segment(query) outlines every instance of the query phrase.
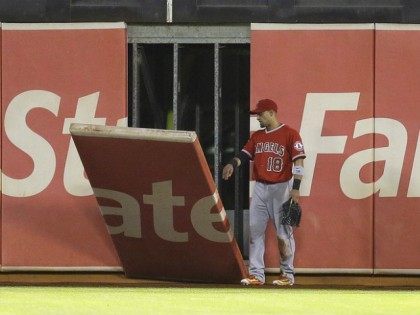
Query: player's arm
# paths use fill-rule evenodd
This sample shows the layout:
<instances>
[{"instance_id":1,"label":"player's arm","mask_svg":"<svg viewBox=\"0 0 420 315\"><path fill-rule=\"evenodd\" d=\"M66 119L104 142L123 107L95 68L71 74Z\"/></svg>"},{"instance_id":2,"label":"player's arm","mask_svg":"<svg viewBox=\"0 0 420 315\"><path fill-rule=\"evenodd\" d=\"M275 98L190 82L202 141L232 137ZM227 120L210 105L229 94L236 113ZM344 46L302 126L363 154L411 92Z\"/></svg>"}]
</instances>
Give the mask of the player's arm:
<instances>
[{"instance_id":1,"label":"player's arm","mask_svg":"<svg viewBox=\"0 0 420 315\"><path fill-rule=\"evenodd\" d=\"M226 180L230 178L234 172L234 170L240 166L240 165L245 163L249 161L250 159L249 155L247 154L243 151L241 151L238 156L234 157L229 163L224 166L222 176L224 180Z\"/></svg>"},{"instance_id":2,"label":"player's arm","mask_svg":"<svg viewBox=\"0 0 420 315\"><path fill-rule=\"evenodd\" d=\"M294 177L292 189L290 193L292 198L295 202L298 202L300 195L300 191L299 191L302 178L303 178L304 166L304 160L303 158L299 158L294 161L293 169L292 167L292 172Z\"/></svg>"}]
</instances>

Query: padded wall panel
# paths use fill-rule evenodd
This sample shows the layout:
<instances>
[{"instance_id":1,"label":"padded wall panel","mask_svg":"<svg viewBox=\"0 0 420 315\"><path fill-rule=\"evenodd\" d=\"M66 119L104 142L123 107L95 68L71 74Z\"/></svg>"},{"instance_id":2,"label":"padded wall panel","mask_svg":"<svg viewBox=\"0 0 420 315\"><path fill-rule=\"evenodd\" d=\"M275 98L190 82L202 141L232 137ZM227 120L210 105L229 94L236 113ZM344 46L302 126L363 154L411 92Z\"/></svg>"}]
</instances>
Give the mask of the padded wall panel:
<instances>
[{"instance_id":1,"label":"padded wall panel","mask_svg":"<svg viewBox=\"0 0 420 315\"><path fill-rule=\"evenodd\" d=\"M261 98L271 98L279 104L278 116L281 122L288 124L300 131L307 155L305 162L305 174L301 189L301 201L304 211L301 227L295 231L296 251L295 266L302 271L360 272L371 273L373 266L373 133L373 104L374 29L372 24L349 25L261 24L251 24L251 108ZM266 267L279 268L279 258L274 228L270 225L266 240Z\"/></svg>"},{"instance_id":2,"label":"padded wall panel","mask_svg":"<svg viewBox=\"0 0 420 315\"><path fill-rule=\"evenodd\" d=\"M95 122L99 124L116 124L120 118L124 124L126 113L126 26L122 23L100 23L96 24L3 24L2 35L2 119L3 123L2 136L2 259L4 269L98 269L120 268L120 262L104 226L89 183L85 177L80 159L69 133L69 125L73 122Z\"/></svg>"},{"instance_id":3,"label":"padded wall panel","mask_svg":"<svg viewBox=\"0 0 420 315\"><path fill-rule=\"evenodd\" d=\"M375 130L376 134L375 143L376 150L375 185L375 238L374 246L375 252L375 268L377 273L420 273L420 130L419 126L420 116L420 91L419 87L420 77L420 25L396 25L380 24L376 26L375 83Z\"/></svg>"},{"instance_id":4,"label":"padded wall panel","mask_svg":"<svg viewBox=\"0 0 420 315\"><path fill-rule=\"evenodd\" d=\"M112 237L125 271L128 277L208 282L237 283L246 276L246 269L206 161L205 157L195 133L191 132L149 129L106 127L87 125L75 125L70 129Z\"/></svg>"}]
</instances>

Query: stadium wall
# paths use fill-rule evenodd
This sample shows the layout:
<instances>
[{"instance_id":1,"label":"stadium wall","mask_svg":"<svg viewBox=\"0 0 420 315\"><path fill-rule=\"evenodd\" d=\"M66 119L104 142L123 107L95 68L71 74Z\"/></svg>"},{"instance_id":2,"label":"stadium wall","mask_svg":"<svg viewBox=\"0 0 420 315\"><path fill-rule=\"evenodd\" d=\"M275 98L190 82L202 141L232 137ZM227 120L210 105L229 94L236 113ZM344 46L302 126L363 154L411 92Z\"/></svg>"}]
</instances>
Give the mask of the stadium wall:
<instances>
[{"instance_id":1,"label":"stadium wall","mask_svg":"<svg viewBox=\"0 0 420 315\"><path fill-rule=\"evenodd\" d=\"M252 33L251 104L261 97L269 96L286 106L280 111L286 122L300 129L307 147L306 177L302 191L305 212L302 227L296 231L299 246L295 264L299 272L402 273L420 273L418 242L420 159L416 80L418 81L418 26L386 25L305 26L259 26ZM127 113L126 32L123 23L49 25L3 24L1 57L2 147L1 270L121 270L121 266L86 180L68 131L69 123L74 122L118 125L124 124ZM269 268L276 266L278 256L273 238L269 234L266 260Z\"/></svg>"},{"instance_id":2,"label":"stadium wall","mask_svg":"<svg viewBox=\"0 0 420 315\"><path fill-rule=\"evenodd\" d=\"M4 23L2 27L2 99L2 138L1 157L2 173L1 246L2 270L121 270L120 263L102 219L69 131L70 124L75 121L100 124L125 125L127 113L127 59L126 27L125 23L16 24Z\"/></svg>"},{"instance_id":3,"label":"stadium wall","mask_svg":"<svg viewBox=\"0 0 420 315\"><path fill-rule=\"evenodd\" d=\"M280 104L279 119L299 129L306 147L305 176L301 190L304 215L301 227L296 230L297 248L296 266L300 272L420 274L419 228L420 212L420 171L418 91L419 44L420 28L414 25L375 24L325 24L321 25L289 24L253 24L251 34L251 104L262 98L271 97ZM279 258L275 233L272 227L267 236L266 261L270 268L275 268ZM254 117L251 121L251 131L258 127Z\"/></svg>"}]
</instances>

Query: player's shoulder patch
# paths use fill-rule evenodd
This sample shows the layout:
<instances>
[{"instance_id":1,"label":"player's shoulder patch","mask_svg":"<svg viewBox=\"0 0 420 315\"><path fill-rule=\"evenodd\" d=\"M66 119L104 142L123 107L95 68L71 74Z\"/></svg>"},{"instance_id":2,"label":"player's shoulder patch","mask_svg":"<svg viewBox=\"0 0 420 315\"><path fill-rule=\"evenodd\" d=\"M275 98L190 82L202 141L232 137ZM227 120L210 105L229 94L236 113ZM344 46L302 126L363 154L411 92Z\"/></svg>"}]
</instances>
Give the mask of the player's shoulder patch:
<instances>
[{"instance_id":1,"label":"player's shoulder patch","mask_svg":"<svg viewBox=\"0 0 420 315\"><path fill-rule=\"evenodd\" d=\"M300 141L295 141L293 145L294 149L300 152L304 151L304 147L302 142Z\"/></svg>"}]
</instances>

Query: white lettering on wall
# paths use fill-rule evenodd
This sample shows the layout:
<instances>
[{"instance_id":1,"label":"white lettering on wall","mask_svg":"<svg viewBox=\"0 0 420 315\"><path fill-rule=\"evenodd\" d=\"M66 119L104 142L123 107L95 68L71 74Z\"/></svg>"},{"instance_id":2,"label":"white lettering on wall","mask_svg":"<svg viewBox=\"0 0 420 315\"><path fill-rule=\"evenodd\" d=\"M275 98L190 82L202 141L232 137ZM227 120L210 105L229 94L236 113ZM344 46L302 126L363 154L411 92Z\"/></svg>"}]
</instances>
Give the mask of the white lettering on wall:
<instances>
[{"instance_id":1,"label":"white lettering on wall","mask_svg":"<svg viewBox=\"0 0 420 315\"><path fill-rule=\"evenodd\" d=\"M373 187L372 183L365 183L360 180L360 171L363 166L374 161L374 148L368 148L370 149L363 150L352 155L347 158L344 163L340 173L340 185L344 194L350 198L355 199L360 199L365 198L373 194ZM356 122L353 138L356 138L368 134L373 134L374 130L374 118L361 120Z\"/></svg>"},{"instance_id":2,"label":"white lettering on wall","mask_svg":"<svg viewBox=\"0 0 420 315\"><path fill-rule=\"evenodd\" d=\"M180 207L185 205L185 196L173 196L172 189L172 181L158 182L152 184L152 195L143 194L143 203L152 205L153 213L153 228L157 236L164 240L172 242L188 242L189 235L188 231L180 232L175 230L174 223L174 207ZM139 202L131 196L121 192L104 189L94 188L93 190L97 198L103 198L117 201L122 207L117 207L99 206L103 215L117 215L122 217L122 224L118 226L108 226L108 230L111 235L120 234L129 237L142 238L140 218L141 214ZM200 236L209 241L221 243L227 243L233 241L233 234L230 228L227 232L218 231L214 226L213 223L223 223L226 218L226 213L223 208L218 212L212 213L211 210L216 206L219 199L217 191L213 195L207 196L200 199L194 204L189 215L185 216L185 220L190 218L193 228Z\"/></svg>"},{"instance_id":3,"label":"white lettering on wall","mask_svg":"<svg viewBox=\"0 0 420 315\"><path fill-rule=\"evenodd\" d=\"M387 118L370 118L363 120L357 121L353 137L355 138L363 135L376 133L385 135L389 143L388 147L383 147L364 150L356 153L347 158L343 165L340 175L340 184L342 189L346 196L353 199L360 199L365 198L379 191L379 196L384 197L391 197L397 195L400 178L404 160L404 155L407 143L407 132L404 126L399 122L395 120ZM374 183L363 183L360 179L360 171L363 166L374 161L385 161L383 173L381 177ZM375 125L375 131L372 129Z\"/></svg>"},{"instance_id":4,"label":"white lettering on wall","mask_svg":"<svg viewBox=\"0 0 420 315\"><path fill-rule=\"evenodd\" d=\"M217 192L216 191L213 195L203 198L196 202L191 211L191 221L197 233L206 239L216 242L231 242L233 239L233 235L230 228L228 232L221 232L214 228L213 223L224 222L226 217L226 213L224 208L221 209L220 213L211 213L211 209L216 205L219 199Z\"/></svg>"},{"instance_id":5,"label":"white lettering on wall","mask_svg":"<svg viewBox=\"0 0 420 315\"><path fill-rule=\"evenodd\" d=\"M305 177L302 182L301 191L301 196L309 196L311 189L316 162L318 154L341 154L344 152L347 136L321 136L326 112L330 110L333 111L356 110L358 105L358 101L360 93L307 93L300 131L305 147L306 158L305 161Z\"/></svg>"},{"instance_id":6,"label":"white lettering on wall","mask_svg":"<svg viewBox=\"0 0 420 315\"><path fill-rule=\"evenodd\" d=\"M100 209L103 216L108 215L116 215L122 217L122 224L118 226L111 226L107 225L108 230L111 235L123 233L124 236L137 238L141 238L141 229L140 208L138 203L136 199L129 195L121 192L105 189L93 188L96 198L102 198L117 201L122 207L118 207L100 206Z\"/></svg>"},{"instance_id":7,"label":"white lettering on wall","mask_svg":"<svg viewBox=\"0 0 420 315\"><path fill-rule=\"evenodd\" d=\"M367 118L355 122L353 138L375 133L384 135L388 140L388 146L372 148L353 153L345 160L340 171L340 187L346 196L353 199L362 199L379 192L379 197L397 197L408 140L407 130L401 122L390 118ZM321 136L323 128L326 111L356 110L358 105L359 93L307 93L300 131L305 145L307 157L305 161L305 177L302 183L301 190L301 196L309 196L311 189L316 162L318 154L343 154L347 140L347 136ZM415 153L407 197L420 197L420 135L419 137ZM360 172L363 166L376 161L384 161L384 169L382 175L374 182L363 182L360 178Z\"/></svg>"},{"instance_id":8,"label":"white lettering on wall","mask_svg":"<svg viewBox=\"0 0 420 315\"><path fill-rule=\"evenodd\" d=\"M60 97L52 92L41 90L30 90L15 96L9 104L5 112L4 125L5 133L11 143L30 157L33 161L34 166L31 174L24 178L13 178L2 172L2 194L14 197L27 197L39 194L50 185L56 171L56 155L52 145L40 135L31 130L26 121L27 116L31 110L38 108L46 109L58 117L60 102ZM84 169L72 138L71 137L64 167L63 184L68 193L75 196L86 196L92 194L92 190L88 181L84 175ZM80 123L105 124L107 118L96 118L95 114L98 105L99 91L79 98L77 104L74 118L64 118L62 133L69 134L69 125L74 122ZM127 126L127 116L118 120L117 126Z\"/></svg>"},{"instance_id":9,"label":"white lettering on wall","mask_svg":"<svg viewBox=\"0 0 420 315\"><path fill-rule=\"evenodd\" d=\"M88 180L84 175L84 168L72 138L71 137L63 175L64 187L66 188L67 192L75 196L86 196L92 194L92 190ZM69 134L70 123L80 123L105 125L106 121L106 118L95 118L96 110L99 96L99 92L98 92L79 98L76 109L75 118L68 118L64 119L63 130L63 134Z\"/></svg>"},{"instance_id":10,"label":"white lettering on wall","mask_svg":"<svg viewBox=\"0 0 420 315\"><path fill-rule=\"evenodd\" d=\"M407 143L407 132L405 127L397 120L385 118L375 118L375 132L385 135L388 139L389 143L387 147L375 148L375 161L385 161L385 164L383 174L375 183L375 193L379 191L379 197L391 197L397 195L404 159Z\"/></svg>"},{"instance_id":11,"label":"white lettering on wall","mask_svg":"<svg viewBox=\"0 0 420 315\"><path fill-rule=\"evenodd\" d=\"M3 193L9 196L18 197L26 197L36 195L45 189L50 183L54 176L56 168L56 156L53 148L46 139L32 131L28 126L26 122L26 116L33 108L42 108L47 110L56 116L58 115L60 101L60 97L52 92L40 90L31 90L22 93L14 97L7 108L5 113L4 124L5 134L15 146L30 156L33 161L34 165L32 173L25 178L20 179L12 178L2 172L2 185Z\"/></svg>"},{"instance_id":12,"label":"white lettering on wall","mask_svg":"<svg viewBox=\"0 0 420 315\"><path fill-rule=\"evenodd\" d=\"M407 197L420 197L420 134L419 132L417 143L416 150L414 158L409 186L408 190Z\"/></svg>"},{"instance_id":13,"label":"white lettering on wall","mask_svg":"<svg viewBox=\"0 0 420 315\"><path fill-rule=\"evenodd\" d=\"M397 195L408 141L407 130L399 121L389 118L367 118L355 122L353 138L376 133L385 135L390 143L387 147L371 148L354 153L346 159L340 171L340 186L347 197L355 199L366 198L377 192L380 197L391 197ZM51 183L56 172L56 154L52 145L44 138L32 130L27 124L26 117L35 108L45 109L57 117L60 105L60 96L48 91L40 90L31 90L21 93L12 99L5 112L4 124L5 134L13 145L29 156L33 162L33 170L24 178L14 178L2 171L2 194L15 197L27 197L39 194ZM327 111L353 111L357 110L360 93L307 93L300 131L306 148L305 175L301 188L301 196L310 195L318 154L343 154L348 139L348 135L322 135L323 128ZM68 193L75 196L86 196L92 193L89 183L84 174L83 166L71 137L64 167L63 184ZM78 99L74 118L64 118L62 133L68 135L71 122L99 124L106 124L106 118L95 118L99 97L99 91ZM419 134L413 162L407 197L420 197L420 136ZM374 184L361 181L359 173L363 166L374 161L384 161L384 173ZM163 226L158 228L159 233L172 239L171 233L179 237L179 241L184 241L186 234L176 231L165 230L165 225L162 221ZM118 120L117 126L127 126L127 117Z\"/></svg>"},{"instance_id":14,"label":"white lettering on wall","mask_svg":"<svg viewBox=\"0 0 420 315\"><path fill-rule=\"evenodd\" d=\"M153 195L143 195L144 204L150 204L153 206L154 228L158 236L165 240L169 240L175 242L188 242L188 233L184 232L178 232L174 230L173 216L174 206L185 206L185 196L172 196L172 181L161 182L153 183L152 187L153 191Z\"/></svg>"}]
</instances>

